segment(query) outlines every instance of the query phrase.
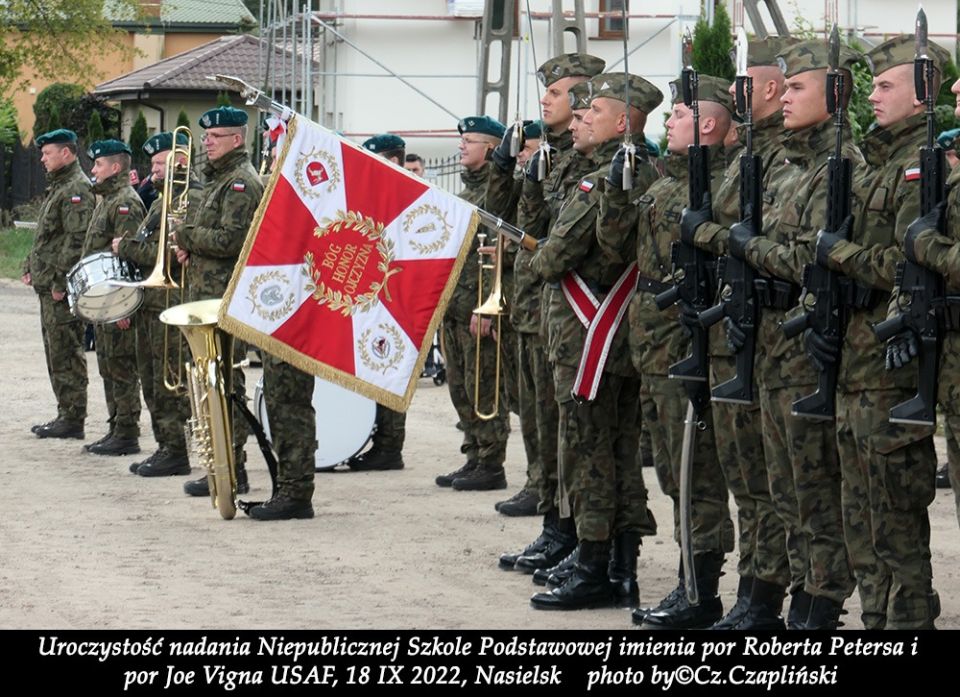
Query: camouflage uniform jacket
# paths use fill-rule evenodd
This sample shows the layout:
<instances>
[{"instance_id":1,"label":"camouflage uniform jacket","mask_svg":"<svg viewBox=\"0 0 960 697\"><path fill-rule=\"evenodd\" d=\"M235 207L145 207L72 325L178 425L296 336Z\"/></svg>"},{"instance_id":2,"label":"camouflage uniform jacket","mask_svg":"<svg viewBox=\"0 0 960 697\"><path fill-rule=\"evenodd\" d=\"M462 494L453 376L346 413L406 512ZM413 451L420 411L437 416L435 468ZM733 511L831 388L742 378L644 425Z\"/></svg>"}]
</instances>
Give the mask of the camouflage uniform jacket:
<instances>
[{"instance_id":1,"label":"camouflage uniform jacket","mask_svg":"<svg viewBox=\"0 0 960 697\"><path fill-rule=\"evenodd\" d=\"M875 306L870 309L851 309L842 349L838 383L844 389L850 391L916 387L916 372L909 370L886 371L884 367L885 345L876 339L871 326L886 317L897 264L903 260L902 241L906 228L920 213L920 180L907 181L905 174L906 169L919 167L919 148L925 137L925 116L915 115L888 128L875 128L867 134L862 147L867 166L855 169L853 175L853 189L861 203L854 207L855 222L850 241L837 243L830 252L830 267L843 273L863 286L875 289Z\"/></svg>"},{"instance_id":2,"label":"camouflage uniform jacket","mask_svg":"<svg viewBox=\"0 0 960 697\"><path fill-rule=\"evenodd\" d=\"M816 234L825 224L827 193L827 159L835 148L835 130L832 121L828 120L801 131L788 133L784 140L785 161L771 167L764 198L772 203L764 209L764 236L753 238L746 246L746 260L758 270L800 286L804 266L814 261ZM816 384L817 374L806 353L802 335L790 340L786 339L780 326L784 319L799 314L799 306L787 311L769 308L761 309L757 336L758 360L756 374L758 383L768 389ZM848 128L844 138L843 155L851 159L853 171L864 166L863 156L852 143Z\"/></svg>"},{"instance_id":3,"label":"camouflage uniform jacket","mask_svg":"<svg viewBox=\"0 0 960 697\"><path fill-rule=\"evenodd\" d=\"M144 279L153 270L156 260L159 238L155 233L159 230L163 199L162 192L153 202L135 235L126 237L119 242L118 250L120 257L135 264ZM159 288L144 288L144 308L159 311L167 307L167 291ZM194 218L198 211L202 188L193 176L190 186L188 212L188 218ZM171 275L179 284L181 280L181 267L172 253ZM179 297L180 290L174 290L177 298Z\"/></svg>"},{"instance_id":4,"label":"camouflage uniform jacket","mask_svg":"<svg viewBox=\"0 0 960 697\"><path fill-rule=\"evenodd\" d=\"M600 201L609 165L620 145L619 139L613 139L599 145L590 157L595 171L580 180L574 193L565 203L545 242L531 259L531 268L550 284L557 284L569 271L576 271L592 290L595 297L600 301L626 269L628 263L612 263L598 243L596 233ZM587 332L559 290L550 294L547 322L549 327L548 356L551 361L568 366L578 366ZM606 372L626 376L634 375L626 343L627 328L622 324L612 343L605 368ZM649 158L641 156L639 160L640 173L637 178L637 186L642 189L657 177Z\"/></svg>"},{"instance_id":5,"label":"camouflage uniform jacket","mask_svg":"<svg viewBox=\"0 0 960 697\"><path fill-rule=\"evenodd\" d=\"M480 226L472 241L445 314L445 320L468 323L474 308L478 305L479 266L478 261L479 233L489 232L486 243L490 245L496 242L496 235ZM488 162L476 171L462 170L461 177L465 188L459 193L460 198L477 207L485 209L488 176L493 166Z\"/></svg>"},{"instance_id":6,"label":"camouflage uniform jacket","mask_svg":"<svg viewBox=\"0 0 960 697\"><path fill-rule=\"evenodd\" d=\"M140 198L130 184L127 173L120 173L92 186L92 191L100 197L89 224L83 246L82 256L111 250L113 238L133 236L145 215L145 210Z\"/></svg>"},{"instance_id":7,"label":"camouflage uniform jacket","mask_svg":"<svg viewBox=\"0 0 960 697\"><path fill-rule=\"evenodd\" d=\"M77 160L47 175L47 193L39 213L36 234L32 248L22 267L23 273L31 273L31 284L37 292L55 291L62 292L66 290L66 274L81 257L81 248L95 205L95 198L89 181L82 171Z\"/></svg>"},{"instance_id":8,"label":"camouflage uniform jacket","mask_svg":"<svg viewBox=\"0 0 960 697\"><path fill-rule=\"evenodd\" d=\"M671 274L671 244L679 238L679 225L682 212L689 202L688 173L688 159L685 154L671 154L664 159L665 177L655 181L644 190L628 192L617 190L607 192L603 201L597 235L599 244L616 260L619 255L617 248L627 244L631 247L623 261L637 261L639 275L646 279L669 282ZM631 302L629 341L634 366L642 366L642 373L666 376L670 365L684 358L689 352L689 338L679 322L678 305L661 312L656 306L653 292L639 290ZM711 189L715 188L724 171L726 165L722 145L710 148ZM636 218L636 225L625 235L618 220ZM624 205L635 208L634 216L623 216Z\"/></svg>"},{"instance_id":9,"label":"camouflage uniform jacket","mask_svg":"<svg viewBox=\"0 0 960 697\"><path fill-rule=\"evenodd\" d=\"M196 218L184 226L177 234L178 245L190 254L187 270L187 284L191 299L217 298L223 295L263 194L263 188L259 176L252 166L245 150L241 147L217 160L207 163L203 171L205 182Z\"/></svg>"}]
</instances>

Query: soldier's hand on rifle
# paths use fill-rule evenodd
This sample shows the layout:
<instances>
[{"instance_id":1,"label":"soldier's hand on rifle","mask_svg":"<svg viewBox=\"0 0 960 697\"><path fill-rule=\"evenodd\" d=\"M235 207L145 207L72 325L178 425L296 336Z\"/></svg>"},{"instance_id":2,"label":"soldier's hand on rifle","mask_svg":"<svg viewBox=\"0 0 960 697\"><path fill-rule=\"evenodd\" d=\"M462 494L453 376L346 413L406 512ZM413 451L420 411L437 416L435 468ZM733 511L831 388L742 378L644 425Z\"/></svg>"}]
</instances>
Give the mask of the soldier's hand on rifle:
<instances>
[{"instance_id":1,"label":"soldier's hand on rifle","mask_svg":"<svg viewBox=\"0 0 960 697\"><path fill-rule=\"evenodd\" d=\"M699 314L691 304L681 300L678 304L680 308L679 320L685 332L688 336L692 336L695 329L703 329L699 319Z\"/></svg>"},{"instance_id":2,"label":"soldier's hand on rifle","mask_svg":"<svg viewBox=\"0 0 960 697\"><path fill-rule=\"evenodd\" d=\"M940 223L945 209L946 199L937 203L930 211L911 222L907 229L904 240L904 252L907 259L913 263L921 264L916 254L916 242L918 237L923 233L929 230L935 231L939 229Z\"/></svg>"},{"instance_id":3,"label":"soldier's hand on rifle","mask_svg":"<svg viewBox=\"0 0 960 697\"><path fill-rule=\"evenodd\" d=\"M818 232L816 242L816 263L825 268L832 269L833 267L830 262L830 254L833 249L839 242L849 240L850 231L853 223L853 215L848 215L836 231L832 232L821 230Z\"/></svg>"},{"instance_id":4,"label":"soldier's hand on rifle","mask_svg":"<svg viewBox=\"0 0 960 697\"><path fill-rule=\"evenodd\" d=\"M540 161L543 155L543 149L538 149L529 159L526 170L526 178L532 182L537 183L541 182L540 171ZM547 146L549 153L549 158L551 162L556 155L556 149L551 146ZM547 171L550 171L548 166Z\"/></svg>"},{"instance_id":5,"label":"soldier's hand on rifle","mask_svg":"<svg viewBox=\"0 0 960 697\"><path fill-rule=\"evenodd\" d=\"M712 198L709 192L705 192L700 207L693 209L685 207L682 212L680 224L680 237L683 242L690 245L694 245L696 230L703 224L710 221L712 217Z\"/></svg>"},{"instance_id":6,"label":"soldier's hand on rifle","mask_svg":"<svg viewBox=\"0 0 960 697\"><path fill-rule=\"evenodd\" d=\"M516 154L512 154L514 138L519 129L517 151L518 152L524 148L524 138L523 127L518 128L518 124L515 123L505 131L501 141L491 153L491 158L496 166L505 172L512 172L516 164ZM533 122L529 120L521 122L524 127Z\"/></svg>"},{"instance_id":7,"label":"soldier's hand on rifle","mask_svg":"<svg viewBox=\"0 0 960 697\"><path fill-rule=\"evenodd\" d=\"M742 349L746 341L746 333L729 317L725 317L724 324L726 335L727 345L730 351L737 353Z\"/></svg>"},{"instance_id":8,"label":"soldier's hand on rifle","mask_svg":"<svg viewBox=\"0 0 960 697\"><path fill-rule=\"evenodd\" d=\"M908 364L912 359L918 355L918 348L915 335L912 331L904 331L888 340L886 348L885 362L887 371L891 370L898 369Z\"/></svg>"},{"instance_id":9,"label":"soldier's hand on rifle","mask_svg":"<svg viewBox=\"0 0 960 697\"><path fill-rule=\"evenodd\" d=\"M816 368L822 372L828 366L835 364L839 358L840 354L840 341L838 337L830 337L822 335L808 328L805 335L804 341L807 352Z\"/></svg>"},{"instance_id":10,"label":"soldier's hand on rifle","mask_svg":"<svg viewBox=\"0 0 960 697\"><path fill-rule=\"evenodd\" d=\"M624 179L623 175L626 164L627 155L627 151L625 147L621 146L617 151L609 167L608 175L606 177L607 185L615 190L624 190ZM631 181L635 181L637 172L637 161L634 157L631 164L633 176Z\"/></svg>"},{"instance_id":11,"label":"soldier's hand on rifle","mask_svg":"<svg viewBox=\"0 0 960 697\"><path fill-rule=\"evenodd\" d=\"M749 219L736 223L730 229L728 240L728 250L730 255L745 262L746 258L746 247L753 235L752 228Z\"/></svg>"}]
</instances>

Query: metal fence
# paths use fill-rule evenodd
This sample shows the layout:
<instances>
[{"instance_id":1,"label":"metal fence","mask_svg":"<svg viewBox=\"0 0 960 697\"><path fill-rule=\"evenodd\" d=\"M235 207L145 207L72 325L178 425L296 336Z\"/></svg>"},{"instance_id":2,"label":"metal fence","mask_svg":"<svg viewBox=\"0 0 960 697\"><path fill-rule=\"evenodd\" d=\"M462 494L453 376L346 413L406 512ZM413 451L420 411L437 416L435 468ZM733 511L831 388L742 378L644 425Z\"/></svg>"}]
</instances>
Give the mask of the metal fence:
<instances>
[{"instance_id":1,"label":"metal fence","mask_svg":"<svg viewBox=\"0 0 960 697\"><path fill-rule=\"evenodd\" d=\"M32 143L25 146L17 140L10 149L0 148L0 209L7 210L26 204L40 196L44 191L46 184L45 171L40 162L39 149Z\"/></svg>"},{"instance_id":2,"label":"metal fence","mask_svg":"<svg viewBox=\"0 0 960 697\"><path fill-rule=\"evenodd\" d=\"M461 170L459 154L446 157L436 158L426 158L425 163L425 178L433 184L453 194L458 194L463 188L463 183L460 175Z\"/></svg>"}]
</instances>

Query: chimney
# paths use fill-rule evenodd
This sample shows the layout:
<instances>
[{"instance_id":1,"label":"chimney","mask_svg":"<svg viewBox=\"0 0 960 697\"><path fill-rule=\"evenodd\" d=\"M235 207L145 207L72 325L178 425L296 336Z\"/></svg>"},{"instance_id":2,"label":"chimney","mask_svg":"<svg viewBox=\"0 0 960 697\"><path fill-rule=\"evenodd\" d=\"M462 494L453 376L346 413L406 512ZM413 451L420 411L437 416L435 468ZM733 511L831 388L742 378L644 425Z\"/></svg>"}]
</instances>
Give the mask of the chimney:
<instances>
[{"instance_id":1,"label":"chimney","mask_svg":"<svg viewBox=\"0 0 960 697\"><path fill-rule=\"evenodd\" d=\"M140 0L140 5L144 18L149 19L159 19L161 14L162 0Z\"/></svg>"}]
</instances>

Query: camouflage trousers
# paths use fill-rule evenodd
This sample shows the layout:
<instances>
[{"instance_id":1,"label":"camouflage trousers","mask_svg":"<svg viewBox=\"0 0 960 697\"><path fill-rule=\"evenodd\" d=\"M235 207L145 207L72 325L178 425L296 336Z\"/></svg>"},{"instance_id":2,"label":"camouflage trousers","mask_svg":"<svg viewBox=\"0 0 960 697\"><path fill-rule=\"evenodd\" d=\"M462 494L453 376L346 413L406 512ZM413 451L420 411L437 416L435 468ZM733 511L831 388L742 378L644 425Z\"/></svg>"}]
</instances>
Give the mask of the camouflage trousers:
<instances>
[{"instance_id":1,"label":"camouflage trousers","mask_svg":"<svg viewBox=\"0 0 960 697\"><path fill-rule=\"evenodd\" d=\"M727 488L733 496L737 508L739 559L737 571L740 576L753 577L785 587L790 585L790 570L786 550L785 529L774 508L769 489L761 426L760 404L756 400L752 406L721 402L711 402L714 422L722 426L714 430L718 459L726 480ZM735 370L735 358L726 356L710 356L710 384L714 387L733 377Z\"/></svg>"},{"instance_id":2,"label":"camouflage trousers","mask_svg":"<svg viewBox=\"0 0 960 697\"><path fill-rule=\"evenodd\" d=\"M513 329L508 316L504 315L501 320L500 381L501 388L500 397L501 406L507 411L519 415L518 335ZM496 327L495 320L492 326Z\"/></svg>"},{"instance_id":3,"label":"camouflage trousers","mask_svg":"<svg viewBox=\"0 0 960 697\"><path fill-rule=\"evenodd\" d=\"M528 471L527 487L538 492L538 513L545 514L557 507L558 471L557 465L559 412L555 396L552 371L547 360L545 345L539 334L518 332L519 351L518 358L520 422L528 461Z\"/></svg>"},{"instance_id":4,"label":"camouflage trousers","mask_svg":"<svg viewBox=\"0 0 960 697\"><path fill-rule=\"evenodd\" d=\"M112 433L119 438L135 438L139 436L139 418L141 409L139 380L137 370L136 347L136 333L132 326L124 331L113 324L97 324L94 329L99 372L104 384L104 391Z\"/></svg>"},{"instance_id":5,"label":"camouflage trousers","mask_svg":"<svg viewBox=\"0 0 960 697\"><path fill-rule=\"evenodd\" d=\"M394 452L401 452L405 441L405 433L406 413L394 411L382 405L378 404L376 408L376 429L373 436L373 447L381 451Z\"/></svg>"},{"instance_id":6,"label":"camouflage trousers","mask_svg":"<svg viewBox=\"0 0 960 697\"><path fill-rule=\"evenodd\" d=\"M954 497L958 522L960 522L960 445L957 440L957 435L960 431L960 415L946 410L944 416L944 428L947 447L948 461L947 460L949 478Z\"/></svg>"},{"instance_id":7,"label":"camouflage trousers","mask_svg":"<svg viewBox=\"0 0 960 697\"><path fill-rule=\"evenodd\" d=\"M264 396L266 402L272 442L278 459L277 493L296 500L311 501L314 491L315 455L318 444L316 438L316 418L312 400L315 378L269 354L263 353L263 368Z\"/></svg>"},{"instance_id":8,"label":"camouflage trousers","mask_svg":"<svg viewBox=\"0 0 960 697\"><path fill-rule=\"evenodd\" d=\"M811 595L824 597L842 603L852 592L854 584L844 543L840 489L840 469L833 421L815 422L792 416L791 411L793 401L808 394L812 388L807 386L771 389L760 388L760 397L764 452L768 465L768 483L773 504L786 532L786 546L792 580L789 591L804 589Z\"/></svg>"},{"instance_id":9,"label":"camouflage trousers","mask_svg":"<svg viewBox=\"0 0 960 697\"><path fill-rule=\"evenodd\" d=\"M134 317L137 345L137 366L144 399L150 414L152 431L158 445L175 454L186 453L184 426L190 415L190 405L185 383L183 393L179 395L167 389L164 384L165 365L175 372L183 362L190 360L189 350L177 327L168 327L159 321L159 310L142 308ZM167 346L165 351L165 332Z\"/></svg>"},{"instance_id":10,"label":"camouflage trousers","mask_svg":"<svg viewBox=\"0 0 960 697\"><path fill-rule=\"evenodd\" d=\"M939 611L939 601L932 586L932 575L928 507L935 497L936 456L932 436L933 428L889 423L889 408L913 396L903 390L837 393L837 442L842 464L842 500L846 543L861 599L862 619L866 629L930 629Z\"/></svg>"},{"instance_id":11,"label":"camouflage trousers","mask_svg":"<svg viewBox=\"0 0 960 697\"><path fill-rule=\"evenodd\" d=\"M41 330L48 374L57 403L57 417L76 423L83 423L87 414L87 364L83 349L84 324L70 313L67 300L54 301L48 289L37 289L40 307Z\"/></svg>"},{"instance_id":12,"label":"camouflage trousers","mask_svg":"<svg viewBox=\"0 0 960 697\"><path fill-rule=\"evenodd\" d=\"M639 378L603 374L595 400L578 404L570 395L577 368L557 364L554 368L556 393L559 401L559 470L562 488L560 496L570 499L578 539L582 541L605 541L622 532L635 532L647 537L656 533L656 521L647 507L648 496L637 454L640 434L639 403ZM565 507L561 501L561 516Z\"/></svg>"},{"instance_id":13,"label":"camouflage trousers","mask_svg":"<svg viewBox=\"0 0 960 697\"><path fill-rule=\"evenodd\" d=\"M463 426L464 437L461 449L469 461L478 462L487 467L496 468L502 466L505 459L509 420L507 409L500 409L496 417L490 420L482 420L475 413L475 396L476 365L475 358L476 340L469 332L469 317L465 323L448 317L443 321L443 335L447 378L451 399ZM494 400L495 344L491 337L482 338L483 345L479 370L481 377L479 394L480 408L485 411L490 410Z\"/></svg>"},{"instance_id":14,"label":"camouflage trousers","mask_svg":"<svg viewBox=\"0 0 960 697\"><path fill-rule=\"evenodd\" d=\"M641 374L640 407L643 426L650 434L656 473L662 490L673 502L674 540L680 544L680 469L688 399L682 382L659 375ZM717 457L712 416L709 407L701 417L701 425L694 425L694 440L691 503L691 534L694 553L718 552L726 553L734 550L734 530L729 511L727 489ZM637 467L642 466L638 458Z\"/></svg>"}]
</instances>

